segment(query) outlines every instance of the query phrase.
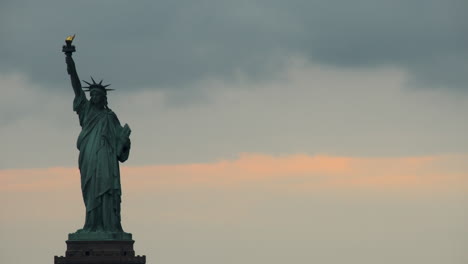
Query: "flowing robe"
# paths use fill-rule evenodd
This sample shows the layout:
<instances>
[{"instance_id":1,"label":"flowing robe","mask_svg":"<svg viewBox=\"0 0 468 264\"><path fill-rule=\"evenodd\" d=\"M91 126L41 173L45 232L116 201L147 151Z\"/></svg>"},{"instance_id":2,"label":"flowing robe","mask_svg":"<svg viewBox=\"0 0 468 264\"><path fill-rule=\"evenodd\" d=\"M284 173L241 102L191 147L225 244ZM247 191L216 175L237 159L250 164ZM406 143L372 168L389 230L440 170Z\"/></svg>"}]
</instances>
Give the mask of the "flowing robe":
<instances>
[{"instance_id":1,"label":"flowing robe","mask_svg":"<svg viewBox=\"0 0 468 264\"><path fill-rule=\"evenodd\" d=\"M130 142L129 138L122 135L123 128L114 112L109 109L98 109L92 105L82 90L79 95L75 97L73 104L73 110L77 112L82 130L77 141L77 147L80 151L79 156L79 166L81 177L81 187L84 201L86 208L86 219L84 227L78 232L123 232L121 224L120 208L121 198L121 190L119 166L119 161L124 162L128 158L130 147Z\"/></svg>"}]
</instances>

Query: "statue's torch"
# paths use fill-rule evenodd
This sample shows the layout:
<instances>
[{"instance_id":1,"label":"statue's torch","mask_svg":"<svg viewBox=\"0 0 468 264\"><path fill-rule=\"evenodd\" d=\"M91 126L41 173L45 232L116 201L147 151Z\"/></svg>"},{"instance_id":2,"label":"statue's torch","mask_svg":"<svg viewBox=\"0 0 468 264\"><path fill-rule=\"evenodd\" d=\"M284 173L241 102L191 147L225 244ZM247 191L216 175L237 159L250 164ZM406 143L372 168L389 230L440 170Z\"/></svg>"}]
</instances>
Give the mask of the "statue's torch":
<instances>
[{"instance_id":1,"label":"statue's torch","mask_svg":"<svg viewBox=\"0 0 468 264\"><path fill-rule=\"evenodd\" d=\"M71 56L73 52L77 51L76 50L74 45L71 45L74 38L75 38L75 34L72 36L68 36L65 41L66 43L66 45L63 45L62 50L67 56Z\"/></svg>"}]
</instances>

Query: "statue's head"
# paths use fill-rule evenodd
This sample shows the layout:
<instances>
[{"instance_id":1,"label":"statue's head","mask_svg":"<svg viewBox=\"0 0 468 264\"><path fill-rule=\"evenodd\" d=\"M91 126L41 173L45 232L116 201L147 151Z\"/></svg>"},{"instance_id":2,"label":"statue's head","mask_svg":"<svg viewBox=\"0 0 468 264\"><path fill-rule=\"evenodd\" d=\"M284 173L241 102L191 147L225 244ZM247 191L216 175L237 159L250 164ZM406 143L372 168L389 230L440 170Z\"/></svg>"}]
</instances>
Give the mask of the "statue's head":
<instances>
[{"instance_id":1,"label":"statue's head","mask_svg":"<svg viewBox=\"0 0 468 264\"><path fill-rule=\"evenodd\" d=\"M110 84L106 85L102 85L102 80L98 83L97 84L91 76L91 79L93 83L90 83L85 81L83 81L89 85L89 86L82 88L88 88L83 91L88 91L90 92L91 100L90 100L92 104L100 108L107 107L107 91L115 90L113 89L107 89L107 88Z\"/></svg>"},{"instance_id":2,"label":"statue's head","mask_svg":"<svg viewBox=\"0 0 468 264\"><path fill-rule=\"evenodd\" d=\"M107 106L107 95L105 91L98 89L93 89L90 91L90 95L91 99L90 100L92 104L100 108Z\"/></svg>"}]
</instances>

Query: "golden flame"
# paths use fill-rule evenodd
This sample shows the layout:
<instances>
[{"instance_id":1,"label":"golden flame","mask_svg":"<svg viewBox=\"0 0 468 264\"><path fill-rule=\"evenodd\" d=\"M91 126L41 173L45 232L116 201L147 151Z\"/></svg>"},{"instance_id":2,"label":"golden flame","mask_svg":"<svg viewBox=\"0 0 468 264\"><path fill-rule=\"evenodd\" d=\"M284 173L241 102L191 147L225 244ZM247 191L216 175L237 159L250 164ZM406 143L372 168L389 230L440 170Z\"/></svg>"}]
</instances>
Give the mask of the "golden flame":
<instances>
[{"instance_id":1,"label":"golden flame","mask_svg":"<svg viewBox=\"0 0 468 264\"><path fill-rule=\"evenodd\" d=\"M71 41L69 42L73 41L74 37L75 39L75 34L71 36L68 36L68 38L67 36L66 41Z\"/></svg>"}]
</instances>

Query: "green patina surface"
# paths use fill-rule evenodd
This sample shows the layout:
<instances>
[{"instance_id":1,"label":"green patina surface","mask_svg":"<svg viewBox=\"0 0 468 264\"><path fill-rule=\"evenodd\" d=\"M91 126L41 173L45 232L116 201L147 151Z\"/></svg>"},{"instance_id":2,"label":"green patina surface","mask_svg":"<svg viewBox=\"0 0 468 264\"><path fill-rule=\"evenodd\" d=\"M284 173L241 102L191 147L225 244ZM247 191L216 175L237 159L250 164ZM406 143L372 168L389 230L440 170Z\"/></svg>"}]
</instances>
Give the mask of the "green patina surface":
<instances>
[{"instance_id":1,"label":"green patina surface","mask_svg":"<svg viewBox=\"0 0 468 264\"><path fill-rule=\"evenodd\" d=\"M69 235L69 240L132 240L131 234L123 231L121 224L120 206L122 193L121 188L119 162L127 161L130 150L130 128L126 125L122 127L116 115L107 105L107 90L105 86L95 82L89 83L90 99L87 98L79 80L72 54L75 49L69 40L63 50L66 55L67 70L70 76L73 89L75 93L75 98L73 102L73 109L78 115L80 125L82 129L77 141L77 147L79 151L79 166L81 178L81 186L84 203L86 207L86 217L84 227Z\"/></svg>"}]
</instances>

